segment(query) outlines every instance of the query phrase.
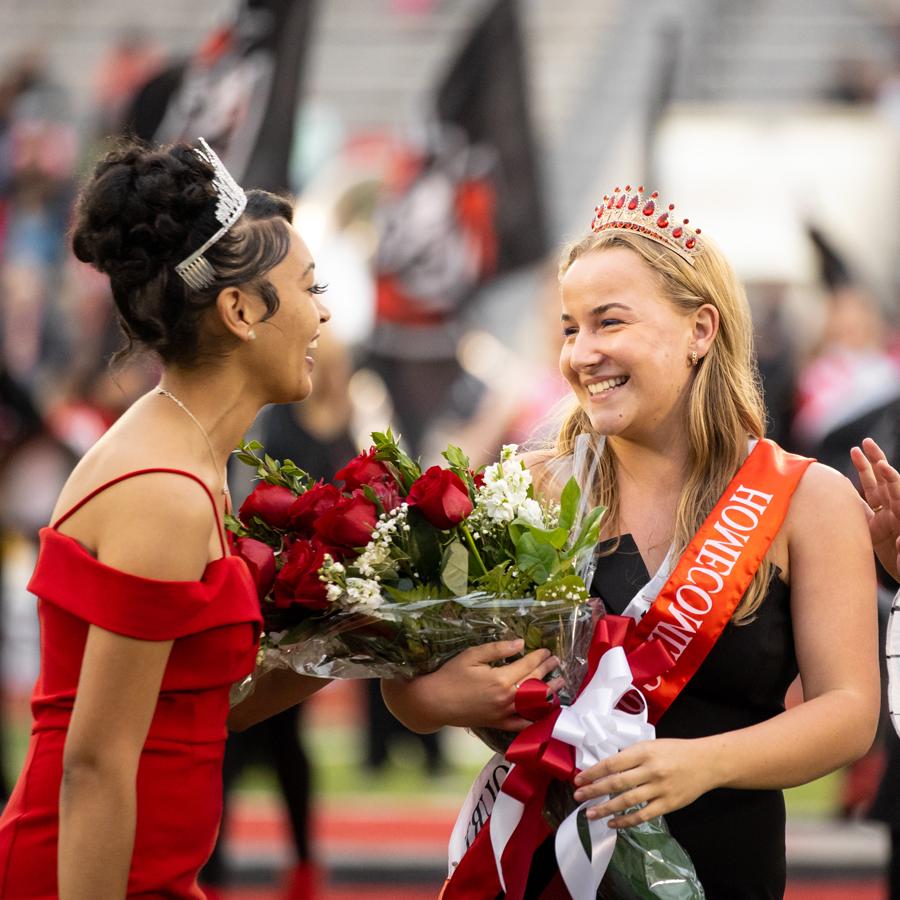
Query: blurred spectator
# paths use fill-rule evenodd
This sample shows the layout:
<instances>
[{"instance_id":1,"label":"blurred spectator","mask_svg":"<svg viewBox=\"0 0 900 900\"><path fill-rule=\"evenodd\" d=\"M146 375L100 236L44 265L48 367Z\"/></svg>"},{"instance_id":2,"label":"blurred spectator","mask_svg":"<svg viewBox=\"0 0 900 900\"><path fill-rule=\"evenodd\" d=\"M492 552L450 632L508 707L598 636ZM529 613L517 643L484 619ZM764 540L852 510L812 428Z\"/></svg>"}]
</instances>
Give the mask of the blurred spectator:
<instances>
[{"instance_id":1,"label":"blurred spectator","mask_svg":"<svg viewBox=\"0 0 900 900\"><path fill-rule=\"evenodd\" d=\"M64 352L65 336L59 332L55 308L60 266L64 253L64 236L72 195L72 182L77 152L77 134L69 118L65 93L49 79L41 53L26 53L0 80L0 181L4 222L0 260L0 288L3 298L0 328L4 358L13 375L27 383L35 382L45 361Z\"/></svg>"},{"instance_id":2,"label":"blurred spectator","mask_svg":"<svg viewBox=\"0 0 900 900\"><path fill-rule=\"evenodd\" d=\"M489 159L469 146L461 135L444 129L436 131L430 149L417 151L411 146L398 151L379 212L381 234L376 257L376 314L370 354L366 362L385 381L395 407L397 425L413 457L420 455L429 426L455 400L451 388L464 375L457 358L457 344L461 331L461 313L484 277L494 269L497 245L492 231L492 191L485 180Z\"/></svg>"},{"instance_id":3,"label":"blurred spectator","mask_svg":"<svg viewBox=\"0 0 900 900\"><path fill-rule=\"evenodd\" d=\"M101 59L94 77L94 92L95 116L94 133L99 136L121 132L126 113L136 93L163 69L164 55L160 47L139 29L129 29L122 33Z\"/></svg>"},{"instance_id":4,"label":"blurred spectator","mask_svg":"<svg viewBox=\"0 0 900 900\"><path fill-rule=\"evenodd\" d=\"M537 284L536 315L523 315L521 325L523 334L510 336L518 346L528 349L517 352L489 333L472 329L460 339L458 355L461 366L470 378L476 379L483 388L473 414L460 416L458 405L442 412L434 427L426 451L426 458L433 458L449 443L459 446L467 453L473 466L477 467L495 460L503 443L540 444L543 430L553 431L550 420L562 401L566 401L571 393L558 368L559 355L563 340L556 260L547 263Z\"/></svg>"},{"instance_id":5,"label":"blurred spectator","mask_svg":"<svg viewBox=\"0 0 900 900\"><path fill-rule=\"evenodd\" d=\"M767 436L784 447L790 447L796 383L796 348L791 339L785 313L786 299L786 286L778 283L755 284L748 292L754 319L755 343L767 414Z\"/></svg>"},{"instance_id":6,"label":"blurred spectator","mask_svg":"<svg viewBox=\"0 0 900 900\"><path fill-rule=\"evenodd\" d=\"M829 297L826 321L819 350L800 372L794 430L795 445L833 467L850 475L849 449L868 435L879 441L889 455L894 452L892 427L900 414L900 363L888 350L889 328L874 299L861 288L848 285L839 288Z\"/></svg>"}]
</instances>

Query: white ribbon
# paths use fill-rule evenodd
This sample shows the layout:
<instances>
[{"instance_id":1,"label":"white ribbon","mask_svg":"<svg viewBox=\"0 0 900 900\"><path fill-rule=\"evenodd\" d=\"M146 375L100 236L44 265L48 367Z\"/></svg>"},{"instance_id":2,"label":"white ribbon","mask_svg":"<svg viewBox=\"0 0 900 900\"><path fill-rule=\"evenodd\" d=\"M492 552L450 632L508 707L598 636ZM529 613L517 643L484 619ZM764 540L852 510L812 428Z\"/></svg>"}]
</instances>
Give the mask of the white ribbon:
<instances>
[{"instance_id":1,"label":"white ribbon","mask_svg":"<svg viewBox=\"0 0 900 900\"><path fill-rule=\"evenodd\" d=\"M900 590L892 601L887 629L885 650L888 679L888 702L890 717L897 734L900 735Z\"/></svg>"},{"instance_id":2,"label":"white ribbon","mask_svg":"<svg viewBox=\"0 0 900 900\"><path fill-rule=\"evenodd\" d=\"M624 695L633 689L633 676L622 647L613 647L605 652L591 680L572 705L561 709L551 736L574 747L576 768L583 770L635 743L655 738L655 729L647 720L646 705L638 713L629 713L615 708ZM557 831L555 842L556 858L566 886L574 900L593 900L615 848L616 831L607 827L608 818L587 821L591 842L591 854L587 854L578 834L578 818L588 807L604 803L607 797L585 801L566 818ZM523 814L524 804L501 790L491 811L489 829L496 868L502 888L506 890L502 866L502 855Z\"/></svg>"}]
</instances>

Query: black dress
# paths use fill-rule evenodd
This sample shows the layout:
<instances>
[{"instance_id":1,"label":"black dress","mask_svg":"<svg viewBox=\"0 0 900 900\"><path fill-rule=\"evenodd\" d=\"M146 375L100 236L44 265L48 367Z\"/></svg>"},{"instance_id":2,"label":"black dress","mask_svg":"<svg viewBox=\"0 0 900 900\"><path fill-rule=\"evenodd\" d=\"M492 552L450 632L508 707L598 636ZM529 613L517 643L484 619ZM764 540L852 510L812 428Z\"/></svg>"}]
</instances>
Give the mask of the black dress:
<instances>
[{"instance_id":1,"label":"black dress","mask_svg":"<svg viewBox=\"0 0 900 900\"><path fill-rule=\"evenodd\" d=\"M728 625L701 666L655 727L658 738L695 738L747 727L783 712L785 692L798 673L790 612L790 588L776 576L753 622L740 626ZM781 790L716 789L707 793L688 806L665 815L670 830L691 857L709 900L781 900L785 889L785 808ZM602 598L609 613L621 614L637 591L650 580L632 536L623 534L616 552L599 558L591 593ZM526 896L550 898L544 891L551 873L552 840L537 851Z\"/></svg>"}]
</instances>

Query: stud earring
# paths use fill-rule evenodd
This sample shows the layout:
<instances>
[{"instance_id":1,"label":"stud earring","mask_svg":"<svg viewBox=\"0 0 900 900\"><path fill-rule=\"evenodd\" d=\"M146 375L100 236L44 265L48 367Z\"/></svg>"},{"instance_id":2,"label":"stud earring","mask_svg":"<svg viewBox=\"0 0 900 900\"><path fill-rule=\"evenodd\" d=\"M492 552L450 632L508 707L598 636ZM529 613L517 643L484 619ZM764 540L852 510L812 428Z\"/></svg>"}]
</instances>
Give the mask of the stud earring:
<instances>
[{"instance_id":1,"label":"stud earring","mask_svg":"<svg viewBox=\"0 0 900 900\"><path fill-rule=\"evenodd\" d=\"M692 367L696 367L698 364L698 355L696 351L692 351L690 359Z\"/></svg>"},{"instance_id":2,"label":"stud earring","mask_svg":"<svg viewBox=\"0 0 900 900\"><path fill-rule=\"evenodd\" d=\"M251 341L256 339L256 335L255 330L251 329L249 329L247 335L248 340L252 340Z\"/></svg>"}]
</instances>

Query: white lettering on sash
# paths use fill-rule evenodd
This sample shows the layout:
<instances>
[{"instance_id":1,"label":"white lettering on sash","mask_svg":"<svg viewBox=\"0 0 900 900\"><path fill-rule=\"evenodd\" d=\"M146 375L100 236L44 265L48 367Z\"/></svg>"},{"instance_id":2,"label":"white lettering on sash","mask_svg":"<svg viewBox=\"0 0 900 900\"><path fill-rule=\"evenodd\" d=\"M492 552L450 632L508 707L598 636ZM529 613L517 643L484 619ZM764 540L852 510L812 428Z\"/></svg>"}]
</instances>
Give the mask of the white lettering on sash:
<instances>
[{"instance_id":1,"label":"white lettering on sash","mask_svg":"<svg viewBox=\"0 0 900 900\"><path fill-rule=\"evenodd\" d=\"M649 637L661 640L677 661L704 625L704 619L713 609L715 596L722 592L751 534L759 525L760 517L768 507L774 495L740 485L734 492L713 525L713 531L724 540L706 539L696 556L695 563L686 573L685 582L679 586L666 612L672 621L663 621L656 625ZM658 678L642 687L646 691L657 690L662 680Z\"/></svg>"}]
</instances>

